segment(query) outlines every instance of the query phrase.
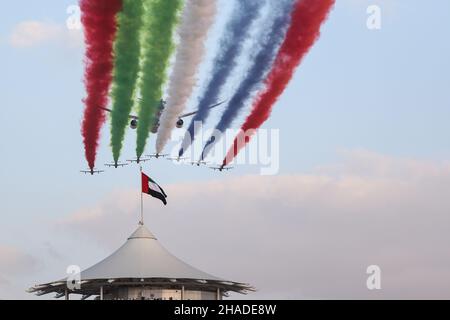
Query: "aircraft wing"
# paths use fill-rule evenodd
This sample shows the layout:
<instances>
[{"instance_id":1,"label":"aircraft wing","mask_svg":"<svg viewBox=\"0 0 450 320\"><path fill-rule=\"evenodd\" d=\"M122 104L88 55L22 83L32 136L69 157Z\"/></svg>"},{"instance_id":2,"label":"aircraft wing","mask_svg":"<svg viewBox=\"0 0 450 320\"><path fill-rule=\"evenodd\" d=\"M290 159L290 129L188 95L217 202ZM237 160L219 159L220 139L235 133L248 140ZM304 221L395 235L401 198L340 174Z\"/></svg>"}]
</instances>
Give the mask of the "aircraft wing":
<instances>
[{"instance_id":1,"label":"aircraft wing","mask_svg":"<svg viewBox=\"0 0 450 320\"><path fill-rule=\"evenodd\" d=\"M150 154L152 155L147 155L147 157L152 158L165 158L169 156L169 154Z\"/></svg>"},{"instance_id":2,"label":"aircraft wing","mask_svg":"<svg viewBox=\"0 0 450 320\"><path fill-rule=\"evenodd\" d=\"M192 116L198 113L198 110L196 111L181 115L179 118L180 119ZM216 104L209 107L208 109L213 109L218 107L224 104L227 101L223 101L221 102ZM130 119L139 120L139 117L134 115L130 115L128 116ZM112 111L111 109L107 108L105 108L101 107L101 108L109 113L113 112Z\"/></svg>"},{"instance_id":3,"label":"aircraft wing","mask_svg":"<svg viewBox=\"0 0 450 320\"><path fill-rule=\"evenodd\" d=\"M198 113L199 110L185 114L182 115L178 118L180 119L192 116ZM208 109L213 109L218 107L224 104L227 101L223 101L221 102L216 104L209 107Z\"/></svg>"},{"instance_id":4,"label":"aircraft wing","mask_svg":"<svg viewBox=\"0 0 450 320\"><path fill-rule=\"evenodd\" d=\"M218 170L218 171L222 171L224 170L228 171L233 169L233 167L211 167L209 168L215 171Z\"/></svg>"},{"instance_id":5,"label":"aircraft wing","mask_svg":"<svg viewBox=\"0 0 450 320\"><path fill-rule=\"evenodd\" d=\"M114 164L105 164L105 166L110 167L117 167L115 166L120 167L124 167L128 165L129 164L116 164L118 165Z\"/></svg>"},{"instance_id":6,"label":"aircraft wing","mask_svg":"<svg viewBox=\"0 0 450 320\"><path fill-rule=\"evenodd\" d=\"M137 120L140 118L137 116L131 115L127 116L131 119ZM113 112L112 111L112 110L108 108L104 108L102 107L100 108L108 112L109 113Z\"/></svg>"}]
</instances>

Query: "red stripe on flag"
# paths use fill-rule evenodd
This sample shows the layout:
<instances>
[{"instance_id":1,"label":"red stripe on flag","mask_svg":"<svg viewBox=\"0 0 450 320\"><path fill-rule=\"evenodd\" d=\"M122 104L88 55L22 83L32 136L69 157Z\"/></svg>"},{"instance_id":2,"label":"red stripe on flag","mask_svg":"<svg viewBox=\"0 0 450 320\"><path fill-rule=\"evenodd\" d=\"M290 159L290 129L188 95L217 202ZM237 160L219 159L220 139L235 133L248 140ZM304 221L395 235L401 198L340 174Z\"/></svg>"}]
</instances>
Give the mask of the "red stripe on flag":
<instances>
[{"instance_id":1,"label":"red stripe on flag","mask_svg":"<svg viewBox=\"0 0 450 320\"><path fill-rule=\"evenodd\" d=\"M143 173L141 173L142 179L142 192L146 194L150 193L149 192L149 177Z\"/></svg>"}]
</instances>

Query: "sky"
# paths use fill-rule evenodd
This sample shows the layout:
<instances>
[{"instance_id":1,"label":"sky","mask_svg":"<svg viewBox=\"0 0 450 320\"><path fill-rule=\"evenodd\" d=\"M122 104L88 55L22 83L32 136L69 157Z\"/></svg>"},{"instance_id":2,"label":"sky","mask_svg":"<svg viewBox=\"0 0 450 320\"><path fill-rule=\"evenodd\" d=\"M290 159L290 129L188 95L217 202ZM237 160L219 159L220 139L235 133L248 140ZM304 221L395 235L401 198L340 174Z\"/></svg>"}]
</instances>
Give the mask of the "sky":
<instances>
[{"instance_id":1,"label":"sky","mask_svg":"<svg viewBox=\"0 0 450 320\"><path fill-rule=\"evenodd\" d=\"M450 190L450 93L450 44L447 40L450 23L450 2L435 0L432 4L417 0L339 0L322 30L322 36L301 65L264 128L280 130L280 166L276 176L261 176L259 165L238 165L232 172L221 174L203 168L175 165L167 161L152 161L143 168L168 190L170 204L165 208L151 198L145 199L146 224L172 253L200 269L223 278L254 284L258 290L247 298L327 299L348 298L450 298L450 259L447 248L450 238L450 203L447 195ZM2 158L0 173L0 299L35 299L24 291L32 285L62 278L68 265L76 264L84 269L101 260L122 244L137 225L139 207L139 175L137 166L111 171L96 177L80 175L79 170L86 167L80 130L85 92L83 82L83 32L66 28L68 6L77 4L75 0L33 2L18 0L7 4L0 14L1 119L5 122L0 126ZM214 55L232 1L220 0L221 12L208 40L208 50L197 90L188 107L192 110ZM366 267L377 264L382 270L382 290L369 291L366 287ZM109 127L105 124L98 159L98 167L111 160ZM378 5L381 9L381 30L369 30L366 25L368 5ZM134 156L135 132L127 132L123 159ZM245 56L223 98L230 96L247 61ZM213 127L220 114L215 113L205 127ZM153 136L146 153L154 152ZM245 51L252 50L250 41Z\"/></svg>"}]
</instances>

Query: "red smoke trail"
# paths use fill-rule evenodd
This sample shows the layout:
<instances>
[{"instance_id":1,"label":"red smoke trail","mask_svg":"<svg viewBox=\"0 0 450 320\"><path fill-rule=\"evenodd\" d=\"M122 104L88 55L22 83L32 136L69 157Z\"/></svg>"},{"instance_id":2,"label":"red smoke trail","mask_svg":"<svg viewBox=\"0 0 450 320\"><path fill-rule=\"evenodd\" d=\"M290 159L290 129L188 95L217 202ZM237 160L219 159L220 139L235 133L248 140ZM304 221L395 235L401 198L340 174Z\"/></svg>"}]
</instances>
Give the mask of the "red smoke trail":
<instances>
[{"instance_id":1,"label":"red smoke trail","mask_svg":"<svg viewBox=\"0 0 450 320\"><path fill-rule=\"evenodd\" d=\"M241 133L236 138L223 163L224 166L230 163L239 152L250 140L256 129L260 127L269 117L274 105L285 89L292 78L297 67L313 45L320 35L320 28L322 24L326 19L336 0L297 0L292 13L292 22L287 32L286 37L278 53L272 69L265 82L265 89L259 94L254 103L251 114L247 118L241 129Z\"/></svg>"},{"instance_id":2,"label":"red smoke trail","mask_svg":"<svg viewBox=\"0 0 450 320\"><path fill-rule=\"evenodd\" d=\"M122 0L80 0L80 7L82 14L82 21L84 29L86 49L85 62L86 67L85 74L85 84L87 92L87 96L83 101L85 104L85 111L82 126L82 132L85 148L86 159L90 168L94 168L101 127L105 120L105 111L100 107L106 107L108 102L108 91L112 80L113 60L113 44L117 27L116 20L116 14L121 10L122 4Z\"/></svg>"}]
</instances>

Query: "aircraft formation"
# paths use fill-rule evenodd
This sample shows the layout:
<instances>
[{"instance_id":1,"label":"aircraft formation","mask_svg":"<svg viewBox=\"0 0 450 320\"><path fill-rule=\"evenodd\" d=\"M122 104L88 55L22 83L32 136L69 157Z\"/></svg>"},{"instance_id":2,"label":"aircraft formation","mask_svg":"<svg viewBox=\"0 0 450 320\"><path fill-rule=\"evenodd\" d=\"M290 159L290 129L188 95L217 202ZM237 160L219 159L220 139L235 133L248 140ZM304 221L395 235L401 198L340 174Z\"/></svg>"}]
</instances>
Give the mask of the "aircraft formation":
<instances>
[{"instance_id":1,"label":"aircraft formation","mask_svg":"<svg viewBox=\"0 0 450 320\"><path fill-rule=\"evenodd\" d=\"M131 164L139 164L150 161L153 159L165 159L174 162L178 162L180 163L199 167L204 166L208 166L208 168L214 171L220 171L218 172L229 171L235 168L223 165L219 166L215 166L206 161L190 162L186 160L190 160L185 157L183 158L179 157L175 158L169 157L169 154L152 154L148 155L144 158L136 159L138 158L127 160L128 163L106 163L105 166L111 168L119 168L127 166ZM89 174L93 176L97 174L101 174L105 172L104 170L98 170L95 168L91 169L81 170L80 172L85 174Z\"/></svg>"},{"instance_id":2,"label":"aircraft formation","mask_svg":"<svg viewBox=\"0 0 450 320\"><path fill-rule=\"evenodd\" d=\"M161 157L174 129L186 128L186 132L178 154L177 162L185 161L183 157L195 139L194 123L207 121L212 111L221 110L220 119L215 127L215 132L225 132L247 110L247 115L240 128L240 132L253 132L260 128L270 116L274 107L293 77L297 68L321 35L321 29L336 0L234 0L226 1L230 9L223 26L212 38L212 31L220 10L219 0L180 0L164 1L142 0L80 0L80 6L86 46L84 82L86 87L85 108L82 124L82 133L86 159L89 169L81 172L93 175L103 172L95 169L97 152L100 142L100 131L106 120L110 119L112 162L106 165L115 169L133 163L138 163ZM136 131L136 158L125 163L120 161L126 131L128 127ZM241 145L236 137L221 165L210 167L221 172L230 170L229 165L241 150L250 141L251 137ZM210 138L204 147L201 158L197 161L190 161L191 165L204 166L209 152L219 139ZM211 63L204 79L198 76L208 51L216 47ZM144 156L150 134L156 135L155 154L149 158ZM198 100L197 111L186 113L188 102ZM221 101L221 95L230 88L229 99ZM192 97L196 87L202 87L198 97ZM192 118L189 125L185 126L185 120Z\"/></svg>"}]
</instances>

